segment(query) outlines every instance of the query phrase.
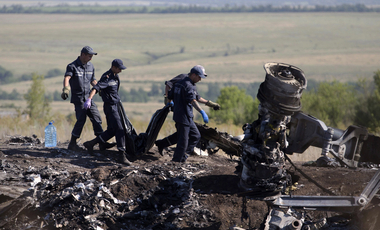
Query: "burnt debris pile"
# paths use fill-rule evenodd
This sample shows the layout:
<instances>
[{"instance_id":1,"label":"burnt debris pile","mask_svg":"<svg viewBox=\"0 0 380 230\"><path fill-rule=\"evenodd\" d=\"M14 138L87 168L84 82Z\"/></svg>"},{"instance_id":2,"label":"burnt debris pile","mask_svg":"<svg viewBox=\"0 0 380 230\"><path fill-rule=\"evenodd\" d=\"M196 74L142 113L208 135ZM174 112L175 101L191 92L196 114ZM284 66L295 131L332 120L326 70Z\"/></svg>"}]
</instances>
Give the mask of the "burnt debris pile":
<instances>
[{"instance_id":1,"label":"burnt debris pile","mask_svg":"<svg viewBox=\"0 0 380 230\"><path fill-rule=\"evenodd\" d=\"M206 227L215 223L215 217L213 212L201 206L198 200L199 194L195 193L193 187L194 177L201 172L206 172L210 170L206 164L192 164L182 165L167 163L160 165L152 165L145 167L138 166L125 168L116 166L108 169L97 168L90 171L80 172L69 172L65 170L59 170L48 167L29 167L27 171L20 170L17 165L3 162L1 169L13 175L18 175L18 179L13 176L13 180L18 180L20 185L24 185L24 189L19 194L12 197L7 197L7 202L3 199L7 196L3 196L0 218L0 229L141 229L178 229L178 224L186 218L188 226L196 228Z\"/></svg>"},{"instance_id":2,"label":"burnt debris pile","mask_svg":"<svg viewBox=\"0 0 380 230\"><path fill-rule=\"evenodd\" d=\"M255 199L250 191L246 192L238 187L240 178L234 171L240 160L230 158L226 155L214 154L207 157L191 156L188 163L170 163L172 151L163 156L156 152L149 154L142 160L136 160L133 165L128 167L112 162L112 156L116 151L109 150L94 157L86 152L73 152L59 147L50 149L45 148L41 145L25 146L21 141L17 146L10 138L2 147L0 154L0 230L22 229L93 229L97 230L120 229L146 230L181 229L250 229L259 230L275 226L279 229L286 229L290 222L297 227L306 226L312 229L333 229L337 230L356 229L368 229L362 223L373 224L378 215L378 199L374 199L368 210L348 215L341 216L334 212L329 213L280 209L272 200ZM298 165L304 169L314 173L315 179L324 184L328 190L334 190L334 194L353 195L359 193L374 173L373 169L363 169L355 172L344 167L334 168L320 168ZM327 193L304 180L287 187L287 191L295 194L322 195ZM285 165L288 173L294 179L297 172ZM293 202L282 195L279 201ZM337 176L342 183L331 182ZM305 199L315 199L313 196ZM327 176L332 177L325 181Z\"/></svg>"},{"instance_id":3,"label":"burnt debris pile","mask_svg":"<svg viewBox=\"0 0 380 230\"><path fill-rule=\"evenodd\" d=\"M35 135L32 135L32 137L26 136L11 136L6 142L7 144L12 145L22 145L29 146L38 145L42 143L40 139Z\"/></svg>"}]
</instances>

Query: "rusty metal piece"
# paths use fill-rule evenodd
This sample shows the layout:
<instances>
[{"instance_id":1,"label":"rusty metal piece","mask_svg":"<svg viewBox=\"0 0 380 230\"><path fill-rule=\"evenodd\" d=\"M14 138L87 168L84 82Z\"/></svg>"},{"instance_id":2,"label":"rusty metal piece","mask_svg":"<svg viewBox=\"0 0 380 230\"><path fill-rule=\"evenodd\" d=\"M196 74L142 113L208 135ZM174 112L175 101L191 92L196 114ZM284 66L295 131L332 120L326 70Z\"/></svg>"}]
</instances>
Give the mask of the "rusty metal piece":
<instances>
[{"instance_id":1,"label":"rusty metal piece","mask_svg":"<svg viewBox=\"0 0 380 230\"><path fill-rule=\"evenodd\" d=\"M206 125L202 125L198 123L195 123L200 133L203 140L207 142L211 141L213 143L227 154L231 155L232 156L240 156L241 154L242 148L241 143L240 141L235 139L230 135L229 134L224 132L220 132L215 128L211 128Z\"/></svg>"}]
</instances>

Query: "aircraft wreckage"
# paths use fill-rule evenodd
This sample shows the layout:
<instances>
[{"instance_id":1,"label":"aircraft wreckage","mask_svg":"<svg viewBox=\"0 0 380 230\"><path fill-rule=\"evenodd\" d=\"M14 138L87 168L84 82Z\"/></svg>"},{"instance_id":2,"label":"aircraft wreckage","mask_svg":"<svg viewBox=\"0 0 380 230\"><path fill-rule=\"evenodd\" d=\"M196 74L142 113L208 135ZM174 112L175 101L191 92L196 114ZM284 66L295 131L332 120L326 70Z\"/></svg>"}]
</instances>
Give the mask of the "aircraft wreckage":
<instances>
[{"instance_id":1,"label":"aircraft wreckage","mask_svg":"<svg viewBox=\"0 0 380 230\"><path fill-rule=\"evenodd\" d=\"M363 209L380 189L380 173L376 174L359 197L345 197L337 196L323 197L282 195L284 190L288 186L290 181L285 169L285 161L290 159L286 156L295 153L302 153L310 146L321 148L321 157L317 160L327 165L334 160L328 157L330 153L340 165L351 168L355 168L362 162L380 163L380 155L374 150L379 149L380 142L378 137L369 133L365 128L352 125L345 130L338 129L326 126L324 122L312 116L301 112L301 100L302 92L307 88L307 80L303 72L300 68L285 63L265 63L264 68L266 73L265 81L261 83L257 96L260 101L258 119L250 124L246 124L243 128L244 134L238 137L232 137L227 133L220 132L205 125L196 124L202 136L201 148L211 153L221 149L229 155L240 157L242 167L239 186L250 198L267 200L272 208L265 225L265 230L276 229L312 229L308 226L303 224L302 217L281 212L280 207L347 212L351 212ZM146 132L142 137L135 134L130 137L131 143L136 143L137 139L140 144L139 151L145 153L151 148L164 121L169 111L167 106L154 114ZM126 118L126 130L133 134L133 128Z\"/></svg>"},{"instance_id":2,"label":"aircraft wreckage","mask_svg":"<svg viewBox=\"0 0 380 230\"><path fill-rule=\"evenodd\" d=\"M334 128L326 126L323 121L301 112L301 100L302 92L307 88L307 81L303 72L300 68L285 63L266 63L264 67L266 74L265 79L260 86L257 96L260 102L258 119L243 126L243 134L235 137L204 125L196 124L202 136L200 147L212 154L220 149L229 155L239 157L239 181L238 185L243 192L245 198L265 201L270 209L264 224L264 230L276 230L295 229L300 230L323 229L323 223L309 223L305 221L305 210L340 212L344 213L356 213L365 209L380 189L380 170L375 174L359 196L296 196L285 192L286 188L292 187L291 178L285 169L285 162L290 159L286 156L295 153L303 153L308 147L313 146L321 149L321 156L318 161L327 165L335 160L342 166L349 168L359 167L361 163L366 162L380 164L380 157L376 152L380 145L379 137L371 134L363 127L351 126L344 130ZM126 137L126 144L128 153L138 156L146 153L152 148L160 130L170 110L170 106L166 106L159 110L153 115L145 133L138 134L126 115L123 107L120 102L119 111L123 120ZM90 202L95 198L89 195L96 194L96 197L107 197L116 204L123 202L116 199L105 185L98 185L100 190L95 194L93 181L88 181L92 183L87 184L70 182L69 186L51 200L47 196L54 184L42 184L40 190L35 189L30 191L34 197L39 196L47 198L37 203L44 207L49 207L65 199L84 204L86 199L80 200L80 196L89 196ZM18 214L31 202L31 198L27 196L15 200L15 205L4 208L0 214L0 227L16 219ZM188 196L190 186L185 185L180 192ZM63 224L53 214L45 218L55 218L57 228ZM90 220L97 220L96 214L84 216ZM42 179L38 177L32 179L37 183ZM103 206L108 207L104 203L109 199L103 198ZM16 212L9 212L13 207ZM122 173L133 173L137 170ZM69 210L73 209L68 202ZM329 153L334 159L328 157ZM178 184L178 180L172 182ZM232 228L236 230L242 228Z\"/></svg>"},{"instance_id":3,"label":"aircraft wreckage","mask_svg":"<svg viewBox=\"0 0 380 230\"><path fill-rule=\"evenodd\" d=\"M380 172L376 173L359 197L339 196L300 196L282 195L284 190L289 184L289 178L284 168L287 154L302 153L310 146L321 148L321 157L317 160L326 164L333 161L327 154L331 154L344 167L355 168L362 162L380 163L380 156L376 151L379 147L379 137L369 134L365 128L356 126L349 126L346 130L342 130L326 126L324 122L312 116L301 112L301 98L303 90L307 88L307 81L302 70L292 65L281 63L267 63L263 66L266 72L265 80L260 86L257 97L260 101L258 119L252 123L243 126L244 134L239 138L230 138L228 134L219 133L215 130L211 130L204 126L198 125L205 146L217 146L228 154L240 157L242 168L239 185L251 198L267 200L272 208L265 225L265 230L280 229L317 229L308 225L304 225L299 213L293 215L283 212L278 208L308 209L326 211L353 212L361 210L366 206L380 189Z\"/></svg>"}]
</instances>

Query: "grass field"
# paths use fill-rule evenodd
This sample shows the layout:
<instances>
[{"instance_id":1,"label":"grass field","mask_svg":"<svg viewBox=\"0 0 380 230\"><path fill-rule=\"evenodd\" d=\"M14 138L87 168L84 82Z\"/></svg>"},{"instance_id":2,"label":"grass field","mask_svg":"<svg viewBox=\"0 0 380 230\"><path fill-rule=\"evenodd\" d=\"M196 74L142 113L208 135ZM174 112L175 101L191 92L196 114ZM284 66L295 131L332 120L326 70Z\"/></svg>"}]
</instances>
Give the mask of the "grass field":
<instances>
[{"instance_id":1,"label":"grass field","mask_svg":"<svg viewBox=\"0 0 380 230\"><path fill-rule=\"evenodd\" d=\"M110 67L110 62L115 58L121 58L129 68L120 76L129 82L122 86L128 88L141 86L141 81L151 81L162 82L180 73L188 72L192 66L199 63L205 66L209 76L207 82L223 81L240 82L261 82L265 75L262 67L265 62L282 62L296 65L304 71L308 79L327 80L356 81L359 77L372 78L373 72L379 68L380 38L380 14L372 13L272 13L240 14L174 14L146 15L142 14L112 15L6 14L0 14L0 53L0 65L13 72L16 78L24 74L36 73L43 75L50 69L57 68L64 71L67 64L75 59L84 45L91 45L99 54L92 59L98 77ZM62 90L62 75L55 78L46 80L47 91ZM14 89L24 93L29 87L29 83L21 83L0 86L0 90L10 91Z\"/></svg>"},{"instance_id":2,"label":"grass field","mask_svg":"<svg viewBox=\"0 0 380 230\"><path fill-rule=\"evenodd\" d=\"M187 72L191 66L199 63L204 65L210 77L207 81L236 81L243 82L262 81L264 76L262 65L267 62L283 62L295 65L304 70L308 78L324 80L334 78L340 80L354 80L360 77L370 77L379 66L380 36L380 13L276 13L236 14L174 14L146 15L142 14L128 15L72 15L4 14L0 15L1 35L0 48L1 52L0 65L18 75L34 72L45 74L49 69L56 68L64 70L67 64L75 59L84 45L91 45L99 54L92 59L99 75L108 69L113 58L122 58L128 67L123 76L131 80L152 80L163 81L178 73Z\"/></svg>"},{"instance_id":3,"label":"grass field","mask_svg":"<svg viewBox=\"0 0 380 230\"><path fill-rule=\"evenodd\" d=\"M75 60L83 46L89 45L99 53L91 62L95 65L97 78L108 69L113 58L121 58L128 68L121 75L123 87L127 89L148 86L144 82L163 82L180 73L187 73L193 65L200 64L204 65L209 76L205 81L210 82L260 82L264 80L263 64L267 62L282 62L292 64L302 69L308 79L326 80L355 81L360 78L372 79L373 72L380 68L380 14L374 13L232 13L228 14L158 14L92 15L52 14L0 14L0 65L13 73L16 78L24 74L36 73L43 75L49 70L58 68L64 71L67 64ZM162 104L139 104L129 103L127 114L133 119L147 121L156 109L160 108ZM0 90L9 92L15 89L23 94L30 88L30 82L21 82L0 86ZM45 79L46 90L52 92L56 90L61 91L63 76ZM59 111L65 114L74 112L72 105L66 101L52 103L53 111ZM0 107L6 103L14 103L18 106L25 106L24 102L0 101Z\"/></svg>"}]
</instances>

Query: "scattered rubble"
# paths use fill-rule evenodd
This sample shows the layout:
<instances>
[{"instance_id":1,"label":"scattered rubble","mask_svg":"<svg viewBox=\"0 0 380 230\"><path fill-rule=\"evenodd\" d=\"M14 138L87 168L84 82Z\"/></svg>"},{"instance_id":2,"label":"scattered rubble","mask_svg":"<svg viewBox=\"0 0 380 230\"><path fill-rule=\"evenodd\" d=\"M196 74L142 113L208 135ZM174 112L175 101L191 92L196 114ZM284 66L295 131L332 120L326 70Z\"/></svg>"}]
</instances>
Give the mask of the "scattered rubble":
<instances>
[{"instance_id":1,"label":"scattered rubble","mask_svg":"<svg viewBox=\"0 0 380 230\"><path fill-rule=\"evenodd\" d=\"M238 187L240 176L236 174L240 166L239 159L225 154L221 151L207 156L207 154L190 156L187 163L174 163L170 161L173 151L169 148L162 157L154 147L147 153L132 160L134 165L126 167L116 162L117 150L113 149L101 152L96 150L97 156L90 155L86 152L73 152L66 149L67 143L59 143L58 148L45 148L36 138L20 137L12 137L0 144L0 230L23 229L150 229L155 230L170 229L265 229L269 221L273 224L274 218L267 218L273 216L279 217L284 223L290 221L295 224L302 224L310 229L332 229L336 230L367 229L378 229L380 225L377 221L379 213L379 200L377 195L365 210L358 213L346 213L305 210L279 209L266 200L258 199ZM376 172L373 168L361 168L304 166L299 162L293 163L325 189L321 189L300 173L287 161L285 166L292 179L293 186L289 187L288 192L293 195L321 196L334 194L342 196L358 196ZM283 226L280 221L276 224Z\"/></svg>"},{"instance_id":2,"label":"scattered rubble","mask_svg":"<svg viewBox=\"0 0 380 230\"><path fill-rule=\"evenodd\" d=\"M380 157L377 153L380 137L371 134L363 127L350 126L346 131L326 126L323 122L300 111L302 91L306 88L307 81L301 69L284 63L266 63L264 67L266 74L265 80L260 86L258 97L260 101L258 120L244 126L242 136L235 137L204 125L196 124L202 136L200 144L186 163L172 163L173 148L166 148L163 157L153 145L170 109L169 104L154 114L145 133L137 134L125 113L121 103L119 109L125 129L127 152L133 163L129 166L121 165L115 160L117 149L101 151L97 149L91 154L66 150L67 143L60 143L54 148L46 148L35 134L31 137L14 136L0 144L0 230L29 229L73 229L106 230L110 229L151 230L203 229L262 230L307 230L328 229L335 230L380 229L380 205L378 191L380 187ZM311 162L292 162L288 155L295 153L304 153L309 146L321 147L321 158Z\"/></svg>"}]
</instances>

